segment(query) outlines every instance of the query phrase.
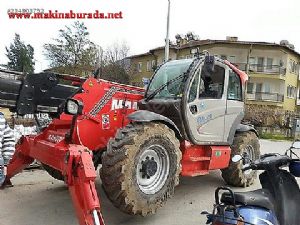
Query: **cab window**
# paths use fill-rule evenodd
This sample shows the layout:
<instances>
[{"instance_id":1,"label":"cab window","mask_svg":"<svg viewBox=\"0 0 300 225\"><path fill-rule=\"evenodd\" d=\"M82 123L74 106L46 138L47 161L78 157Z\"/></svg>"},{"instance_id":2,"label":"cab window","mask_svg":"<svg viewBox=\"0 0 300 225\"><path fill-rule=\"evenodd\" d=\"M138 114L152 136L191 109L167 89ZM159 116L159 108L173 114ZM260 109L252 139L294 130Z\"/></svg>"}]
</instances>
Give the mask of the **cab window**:
<instances>
[{"instance_id":1,"label":"cab window","mask_svg":"<svg viewBox=\"0 0 300 225\"><path fill-rule=\"evenodd\" d=\"M221 99L223 94L224 84L225 70L222 66L215 65L213 70L211 71L204 68L201 73L200 87L199 94L199 98L204 98Z\"/></svg>"},{"instance_id":2,"label":"cab window","mask_svg":"<svg viewBox=\"0 0 300 225\"><path fill-rule=\"evenodd\" d=\"M190 89L189 93L189 97L188 102L192 102L196 99L198 95L199 79L199 71L198 71L195 76L191 86Z\"/></svg>"}]
</instances>

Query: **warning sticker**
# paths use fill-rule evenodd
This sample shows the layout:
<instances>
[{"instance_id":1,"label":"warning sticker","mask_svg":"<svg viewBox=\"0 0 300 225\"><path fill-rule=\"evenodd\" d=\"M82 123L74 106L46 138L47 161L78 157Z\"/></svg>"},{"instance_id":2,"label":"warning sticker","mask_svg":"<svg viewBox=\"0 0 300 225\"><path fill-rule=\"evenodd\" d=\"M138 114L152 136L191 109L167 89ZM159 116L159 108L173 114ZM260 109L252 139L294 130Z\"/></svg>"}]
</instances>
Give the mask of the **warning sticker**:
<instances>
[{"instance_id":1,"label":"warning sticker","mask_svg":"<svg viewBox=\"0 0 300 225\"><path fill-rule=\"evenodd\" d=\"M110 129L110 122L109 115L107 114L102 114L102 129Z\"/></svg>"}]
</instances>

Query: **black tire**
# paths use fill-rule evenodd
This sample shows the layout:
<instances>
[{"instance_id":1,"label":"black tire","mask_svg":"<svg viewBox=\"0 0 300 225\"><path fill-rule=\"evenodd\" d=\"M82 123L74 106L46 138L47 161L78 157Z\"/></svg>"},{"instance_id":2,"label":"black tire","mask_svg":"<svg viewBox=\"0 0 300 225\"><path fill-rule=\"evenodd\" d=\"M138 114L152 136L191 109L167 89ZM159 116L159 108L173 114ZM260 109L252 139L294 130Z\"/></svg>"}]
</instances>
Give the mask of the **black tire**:
<instances>
[{"instance_id":1,"label":"black tire","mask_svg":"<svg viewBox=\"0 0 300 225\"><path fill-rule=\"evenodd\" d=\"M63 181L64 181L64 177L60 171L53 168L47 165L42 163L42 165L44 169L49 175L58 180Z\"/></svg>"},{"instance_id":2,"label":"black tire","mask_svg":"<svg viewBox=\"0 0 300 225\"><path fill-rule=\"evenodd\" d=\"M229 167L222 170L222 176L225 182L230 185L238 187L247 187L252 185L257 176L257 172L253 171L247 175L242 171L243 161L235 163L230 160ZM260 146L258 138L254 132L249 131L247 132L236 133L233 143L231 147L231 159L235 155L241 155L249 149L253 152L252 156L252 160L258 159L260 155Z\"/></svg>"},{"instance_id":3,"label":"black tire","mask_svg":"<svg viewBox=\"0 0 300 225\"><path fill-rule=\"evenodd\" d=\"M179 175L181 171L181 154L179 141L175 136L175 132L163 124L157 123L148 123L144 124L138 123L134 123L126 126L118 131L115 138L109 141L107 151L103 154L102 161L102 167L100 173L104 189L108 197L114 205L122 211L128 214L145 216L149 214L154 214L174 193L175 186L179 184ZM152 153L153 145L157 151L157 155L163 156L157 165L165 168L163 161L169 158L169 167L165 170L170 173L161 173L156 170L155 175L144 175L146 170L143 169L145 164L154 159L149 157L143 158L148 152ZM147 193L148 191L139 181L143 182L153 178L153 176L164 177L155 193ZM157 174L168 174L158 176ZM165 148L162 151L161 147Z\"/></svg>"}]
</instances>

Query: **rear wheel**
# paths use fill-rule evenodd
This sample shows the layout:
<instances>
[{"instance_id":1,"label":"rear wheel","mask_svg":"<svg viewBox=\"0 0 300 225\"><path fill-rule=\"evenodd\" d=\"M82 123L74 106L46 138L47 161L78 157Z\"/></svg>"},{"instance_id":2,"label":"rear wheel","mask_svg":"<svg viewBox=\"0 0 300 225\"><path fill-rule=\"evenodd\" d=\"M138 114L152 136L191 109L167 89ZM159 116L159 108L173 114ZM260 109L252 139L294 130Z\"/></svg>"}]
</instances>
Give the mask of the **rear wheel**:
<instances>
[{"instance_id":1,"label":"rear wheel","mask_svg":"<svg viewBox=\"0 0 300 225\"><path fill-rule=\"evenodd\" d=\"M222 170L222 176L227 184L239 187L246 187L252 185L257 176L256 171L253 171L248 174L242 171L243 166L249 163L249 159L254 160L258 159L260 155L260 147L258 138L254 132L249 131L247 132L236 133L233 143L231 147L231 159L235 155L243 155L246 159L236 163L230 161L228 168Z\"/></svg>"},{"instance_id":2,"label":"rear wheel","mask_svg":"<svg viewBox=\"0 0 300 225\"><path fill-rule=\"evenodd\" d=\"M43 167L45 171L47 171L48 174L54 178L61 181L64 181L64 177L60 171L53 168L45 164L42 164Z\"/></svg>"},{"instance_id":3,"label":"rear wheel","mask_svg":"<svg viewBox=\"0 0 300 225\"><path fill-rule=\"evenodd\" d=\"M155 213L157 209L163 205L174 193L174 188L179 182L179 175L181 171L180 163L181 157L181 152L179 148L179 142L173 131L165 125L157 123L139 124L135 123L127 126L118 131L115 138L110 140L107 151L102 158L102 168L100 173L104 189L108 197L116 207L128 214L139 214L144 216Z\"/></svg>"}]
</instances>

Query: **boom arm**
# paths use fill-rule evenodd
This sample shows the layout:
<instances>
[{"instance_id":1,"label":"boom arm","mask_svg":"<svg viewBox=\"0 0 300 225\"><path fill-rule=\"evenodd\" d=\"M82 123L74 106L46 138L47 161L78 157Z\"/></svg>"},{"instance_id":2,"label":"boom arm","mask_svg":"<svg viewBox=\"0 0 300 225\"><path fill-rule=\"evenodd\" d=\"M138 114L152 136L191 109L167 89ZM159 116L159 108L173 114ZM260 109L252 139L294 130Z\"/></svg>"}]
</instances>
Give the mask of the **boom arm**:
<instances>
[{"instance_id":1,"label":"boom arm","mask_svg":"<svg viewBox=\"0 0 300 225\"><path fill-rule=\"evenodd\" d=\"M79 88L75 86L60 84L59 81L62 80L67 80L79 83L83 82L85 79L78 77L70 75L64 75L52 73L40 73L38 74L28 74L23 80L5 79L0 79L0 106L5 108L9 108L13 112L17 112L17 114L21 115L38 113L40 112L49 113L55 116L59 114L59 107L66 99L74 94Z\"/></svg>"}]
</instances>

